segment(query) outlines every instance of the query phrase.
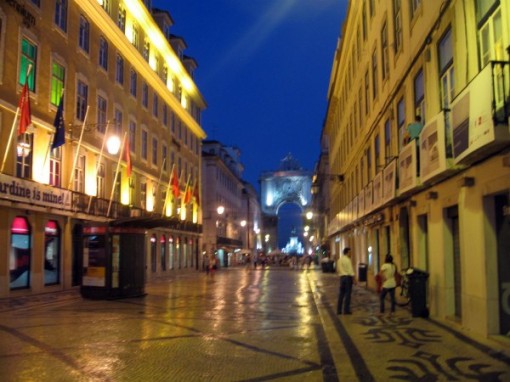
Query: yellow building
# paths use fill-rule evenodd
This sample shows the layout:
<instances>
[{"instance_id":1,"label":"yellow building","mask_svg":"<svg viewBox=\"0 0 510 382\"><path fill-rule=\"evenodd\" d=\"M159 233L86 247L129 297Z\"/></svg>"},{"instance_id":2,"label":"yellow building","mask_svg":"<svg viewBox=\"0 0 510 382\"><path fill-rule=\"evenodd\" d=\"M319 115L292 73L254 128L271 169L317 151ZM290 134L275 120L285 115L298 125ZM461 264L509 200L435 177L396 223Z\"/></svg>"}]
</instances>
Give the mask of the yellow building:
<instances>
[{"instance_id":1,"label":"yellow building","mask_svg":"<svg viewBox=\"0 0 510 382\"><path fill-rule=\"evenodd\" d=\"M200 125L200 116L206 105L192 77L196 62L183 54L184 40L169 33L173 21L168 11L150 10L139 0L96 0L66 1L11 0L0 4L0 150L2 157L0 180L0 248L0 297L64 290L81 284L83 270L91 265L90 251L83 246L84 228L91 224L136 228L145 233L145 279L185 268L197 268L201 236L200 207L193 196L199 194L201 170L201 141L206 136ZM30 90L31 124L26 133L19 134L20 118L27 115L17 109L25 82ZM63 145L50 149L57 131L55 126L65 129ZM63 94L63 124L53 123ZM117 149L107 149L105 144L114 134L117 138ZM171 192L173 182L177 191Z\"/></svg>"},{"instance_id":2,"label":"yellow building","mask_svg":"<svg viewBox=\"0 0 510 382\"><path fill-rule=\"evenodd\" d=\"M347 16L334 60L328 97L329 103L322 141L323 158L329 162L328 173L341 174L341 182L325 182L330 194L327 238L333 253L338 255L345 246L353 247L357 265L363 263L368 265L368 287L375 288L374 275L378 272L386 254L391 252L399 269L411 267L428 272L427 305L430 315L484 335L508 335L510 331L510 134L509 126L510 106L510 2L503 0L387 1L357 0L350 2Z\"/></svg>"}]
</instances>

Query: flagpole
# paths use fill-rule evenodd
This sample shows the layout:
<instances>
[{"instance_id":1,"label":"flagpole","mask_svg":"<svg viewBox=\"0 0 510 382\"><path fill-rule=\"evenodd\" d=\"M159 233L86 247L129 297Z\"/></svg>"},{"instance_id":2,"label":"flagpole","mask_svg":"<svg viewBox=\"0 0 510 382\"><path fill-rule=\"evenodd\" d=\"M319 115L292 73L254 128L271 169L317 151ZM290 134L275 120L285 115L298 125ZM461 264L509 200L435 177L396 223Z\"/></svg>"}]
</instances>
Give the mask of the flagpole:
<instances>
[{"instance_id":1,"label":"flagpole","mask_svg":"<svg viewBox=\"0 0 510 382\"><path fill-rule=\"evenodd\" d=\"M165 167L166 159L167 158L163 158L162 166L161 169L159 178L157 184L157 190L159 190L161 180L164 167ZM154 192L153 190L153 196L155 199L156 194L155 190ZM153 209L153 214L155 210L156 209ZM166 202L166 197L165 200Z\"/></svg>"},{"instance_id":2,"label":"flagpole","mask_svg":"<svg viewBox=\"0 0 510 382\"><path fill-rule=\"evenodd\" d=\"M96 173L96 195L97 193L97 174L99 170L104 150L104 147L107 140L106 138L107 136L109 125L109 120L106 125L104 133L104 137L101 148L98 160L97 161L95 175ZM90 195L89 200L87 211L87 215L90 212L91 204L94 195Z\"/></svg>"},{"instance_id":3,"label":"flagpole","mask_svg":"<svg viewBox=\"0 0 510 382\"><path fill-rule=\"evenodd\" d=\"M78 158L83 136L84 131L85 129L85 125L87 118L89 110L90 105L87 105L87 108L82 126L82 128L75 156L72 169L71 171L70 180L68 185L68 189L71 189L71 186L74 179L74 174L77 163Z\"/></svg>"},{"instance_id":4,"label":"flagpole","mask_svg":"<svg viewBox=\"0 0 510 382\"><path fill-rule=\"evenodd\" d=\"M55 140L56 130L55 132L50 140L50 143L47 150L44 161L42 169L44 169L52 147L53 146L54 138ZM60 106L60 102L63 102L62 98L65 89L63 88L61 92L60 101L58 106L59 108ZM57 109L57 114L58 112L58 108Z\"/></svg>"},{"instance_id":5,"label":"flagpole","mask_svg":"<svg viewBox=\"0 0 510 382\"><path fill-rule=\"evenodd\" d=\"M162 215L165 216L165 213L164 213L167 202L169 196L169 192L172 179L174 167L175 167L175 163L174 163L171 168L168 185L167 186L166 197L164 202L162 211Z\"/></svg>"},{"instance_id":6,"label":"flagpole","mask_svg":"<svg viewBox=\"0 0 510 382\"><path fill-rule=\"evenodd\" d=\"M120 167L120 163L122 159L125 145L126 141L127 132L125 132L124 137L122 143L121 150L120 152L116 170L111 192L107 213L107 217L109 217L112 202L114 194L116 184Z\"/></svg>"},{"instance_id":7,"label":"flagpole","mask_svg":"<svg viewBox=\"0 0 510 382\"><path fill-rule=\"evenodd\" d=\"M20 109L18 103L18 106L16 110L15 116L11 129L9 137L5 151L4 156L2 163L1 170L0 168L0 173L4 172L5 163L7 159L7 156L10 150L10 147L12 143L12 140L16 123L18 118ZM27 71L25 80L25 84L27 84L28 78L30 74L32 68L32 64L29 64Z\"/></svg>"}]
</instances>

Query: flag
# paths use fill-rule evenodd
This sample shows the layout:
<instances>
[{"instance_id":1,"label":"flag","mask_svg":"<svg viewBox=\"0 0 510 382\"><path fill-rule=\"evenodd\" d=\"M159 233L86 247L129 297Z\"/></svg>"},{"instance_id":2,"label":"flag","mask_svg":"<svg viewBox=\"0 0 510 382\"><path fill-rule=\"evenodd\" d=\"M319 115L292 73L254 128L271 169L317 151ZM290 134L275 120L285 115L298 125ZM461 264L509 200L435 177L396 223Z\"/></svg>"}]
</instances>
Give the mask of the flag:
<instances>
[{"instance_id":1,"label":"flag","mask_svg":"<svg viewBox=\"0 0 510 382\"><path fill-rule=\"evenodd\" d=\"M180 196L180 192L179 179L177 175L175 167L174 168L171 175L171 182L172 192L174 196L176 198Z\"/></svg>"},{"instance_id":2,"label":"flag","mask_svg":"<svg viewBox=\"0 0 510 382\"><path fill-rule=\"evenodd\" d=\"M58 106L57 111L53 125L56 128L51 148L53 149L57 148L65 143L65 126L63 116L63 95L62 95Z\"/></svg>"},{"instance_id":3,"label":"flag","mask_svg":"<svg viewBox=\"0 0 510 382\"><path fill-rule=\"evenodd\" d=\"M126 162L127 168L127 176L130 177L131 175L132 167L130 155L130 149L129 138L130 137L126 136L125 143L124 154L124 158Z\"/></svg>"},{"instance_id":4,"label":"flag","mask_svg":"<svg viewBox=\"0 0 510 382\"><path fill-rule=\"evenodd\" d=\"M31 124L30 96L30 92L28 86L28 78L24 85L19 102L18 107L20 111L20 121L18 129L18 136L26 133L27 130Z\"/></svg>"},{"instance_id":5,"label":"flag","mask_svg":"<svg viewBox=\"0 0 510 382\"><path fill-rule=\"evenodd\" d=\"M187 204L191 201L192 195L191 186L190 188L189 181L186 186L185 192L184 195L184 203Z\"/></svg>"},{"instance_id":6,"label":"flag","mask_svg":"<svg viewBox=\"0 0 510 382\"><path fill-rule=\"evenodd\" d=\"M194 187L193 194L194 200L195 198L195 203L198 205L200 205L199 192L199 187L198 182L195 182Z\"/></svg>"}]
</instances>

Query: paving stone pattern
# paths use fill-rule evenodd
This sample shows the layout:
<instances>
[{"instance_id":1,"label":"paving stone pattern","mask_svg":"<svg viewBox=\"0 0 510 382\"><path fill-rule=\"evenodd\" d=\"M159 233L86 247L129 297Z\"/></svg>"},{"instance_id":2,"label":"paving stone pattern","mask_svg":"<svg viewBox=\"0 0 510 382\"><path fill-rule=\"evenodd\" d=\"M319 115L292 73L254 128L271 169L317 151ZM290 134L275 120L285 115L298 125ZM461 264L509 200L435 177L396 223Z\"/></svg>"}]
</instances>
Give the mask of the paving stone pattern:
<instances>
[{"instance_id":1,"label":"paving stone pattern","mask_svg":"<svg viewBox=\"0 0 510 382\"><path fill-rule=\"evenodd\" d=\"M148 284L145 297L107 301L82 299L77 290L40 296L0 300L0 381L265 381L510 381L510 349L507 342L482 340L454 330L445 323L412 317L408 310L401 309L392 317L378 315L378 296L361 286L355 287L353 294L353 314L349 316L336 316L336 305L339 281L336 275L315 270L298 271L285 268L271 267L267 269L249 270L238 268L217 271L213 277L200 272L176 273Z\"/></svg>"}]
</instances>

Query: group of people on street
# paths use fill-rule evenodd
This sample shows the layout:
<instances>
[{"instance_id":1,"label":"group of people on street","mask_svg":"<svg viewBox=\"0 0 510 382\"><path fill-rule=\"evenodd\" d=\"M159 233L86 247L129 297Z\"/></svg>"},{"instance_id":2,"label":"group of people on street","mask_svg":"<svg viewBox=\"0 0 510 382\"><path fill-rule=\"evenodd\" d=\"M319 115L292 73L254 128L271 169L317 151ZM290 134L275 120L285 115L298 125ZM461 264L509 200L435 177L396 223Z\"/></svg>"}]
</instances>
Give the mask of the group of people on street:
<instances>
[{"instance_id":1,"label":"group of people on street","mask_svg":"<svg viewBox=\"0 0 510 382\"><path fill-rule=\"evenodd\" d=\"M343 249L343 253L338 262L338 270L340 277L340 283L337 307L337 314L342 315L348 315L352 314L351 307L351 297L353 285L356 285L356 280L351 257L351 248L347 247ZM391 254L387 254L385 258L385 263L382 265L377 278L381 281L380 302L380 313L384 315L385 309L385 298L389 293L390 299L390 317L395 311L395 289L397 285L395 276L398 271L396 266L393 262L393 258Z\"/></svg>"},{"instance_id":2,"label":"group of people on street","mask_svg":"<svg viewBox=\"0 0 510 382\"><path fill-rule=\"evenodd\" d=\"M203 268L207 275L210 276L208 275L214 276L214 272L217 270L218 266L218 260L216 256L217 255L214 255L204 254L203 263Z\"/></svg>"}]
</instances>

